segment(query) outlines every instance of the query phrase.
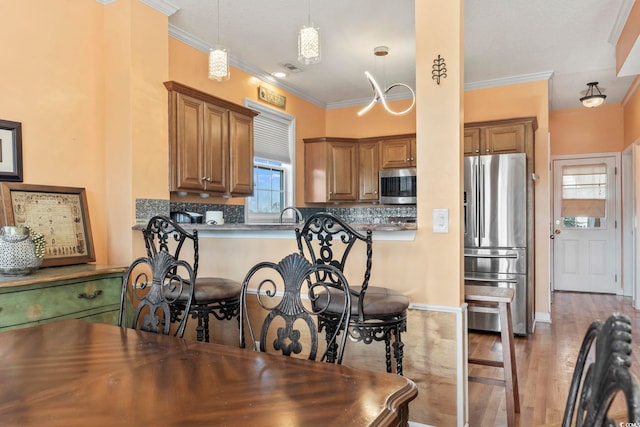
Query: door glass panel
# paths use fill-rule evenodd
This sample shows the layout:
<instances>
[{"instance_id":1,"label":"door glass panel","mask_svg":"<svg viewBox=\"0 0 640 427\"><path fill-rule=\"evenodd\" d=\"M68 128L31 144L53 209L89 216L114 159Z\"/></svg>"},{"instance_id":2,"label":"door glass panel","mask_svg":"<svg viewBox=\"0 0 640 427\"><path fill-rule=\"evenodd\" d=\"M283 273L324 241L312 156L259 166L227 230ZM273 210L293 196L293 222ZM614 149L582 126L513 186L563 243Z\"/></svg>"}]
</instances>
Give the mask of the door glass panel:
<instances>
[{"instance_id":1,"label":"door glass panel","mask_svg":"<svg viewBox=\"0 0 640 427\"><path fill-rule=\"evenodd\" d=\"M607 164L576 165L562 166L562 186L561 215L563 228L580 228L584 229L595 228L605 228L607 216L606 208L607 192Z\"/></svg>"}]
</instances>

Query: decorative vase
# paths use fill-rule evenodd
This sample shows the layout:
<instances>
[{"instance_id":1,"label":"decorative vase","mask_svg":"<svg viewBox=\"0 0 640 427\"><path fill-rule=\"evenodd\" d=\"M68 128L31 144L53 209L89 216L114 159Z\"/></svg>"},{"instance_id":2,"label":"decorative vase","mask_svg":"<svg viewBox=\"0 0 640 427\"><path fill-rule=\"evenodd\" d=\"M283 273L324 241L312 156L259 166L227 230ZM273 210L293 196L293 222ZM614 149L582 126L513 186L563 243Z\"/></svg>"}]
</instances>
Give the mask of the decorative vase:
<instances>
[{"instance_id":1,"label":"decorative vase","mask_svg":"<svg viewBox=\"0 0 640 427\"><path fill-rule=\"evenodd\" d=\"M31 236L31 231L28 227L22 226L3 226L0 230L0 274L12 276L28 275L39 268L42 262L44 253L37 253L36 246ZM42 235L38 235L38 239L42 239Z\"/></svg>"}]
</instances>

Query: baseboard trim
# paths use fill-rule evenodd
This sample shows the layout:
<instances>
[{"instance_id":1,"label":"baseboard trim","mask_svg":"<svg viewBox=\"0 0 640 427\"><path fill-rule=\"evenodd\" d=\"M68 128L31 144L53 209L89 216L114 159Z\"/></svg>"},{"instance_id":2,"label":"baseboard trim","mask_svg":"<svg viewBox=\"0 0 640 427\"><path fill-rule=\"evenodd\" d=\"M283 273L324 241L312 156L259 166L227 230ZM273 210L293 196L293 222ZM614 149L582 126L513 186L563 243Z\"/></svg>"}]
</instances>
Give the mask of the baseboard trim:
<instances>
[{"instance_id":1,"label":"baseboard trim","mask_svg":"<svg viewBox=\"0 0 640 427\"><path fill-rule=\"evenodd\" d=\"M552 323L550 313L542 312L536 312L534 318L535 318L535 322L546 323Z\"/></svg>"}]
</instances>

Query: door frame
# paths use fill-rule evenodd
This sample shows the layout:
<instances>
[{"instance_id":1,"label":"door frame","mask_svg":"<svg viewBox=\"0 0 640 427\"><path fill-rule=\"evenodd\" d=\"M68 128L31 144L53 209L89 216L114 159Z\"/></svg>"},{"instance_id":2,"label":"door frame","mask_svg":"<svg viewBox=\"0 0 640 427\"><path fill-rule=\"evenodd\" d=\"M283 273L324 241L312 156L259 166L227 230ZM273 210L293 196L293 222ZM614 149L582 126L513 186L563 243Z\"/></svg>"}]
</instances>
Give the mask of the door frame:
<instances>
[{"instance_id":1,"label":"door frame","mask_svg":"<svg viewBox=\"0 0 640 427\"><path fill-rule=\"evenodd\" d=\"M623 295L632 297L634 307L636 307L636 263L635 259L636 255L635 228L635 208L636 198L634 193L636 188L635 183L636 167L635 169L636 149L636 144L632 144L622 151L621 162L622 200L622 240L621 244L622 250L622 275Z\"/></svg>"},{"instance_id":2,"label":"door frame","mask_svg":"<svg viewBox=\"0 0 640 427\"><path fill-rule=\"evenodd\" d=\"M570 160L591 159L603 157L614 157L616 172L614 176L616 189L615 192L615 220L617 225L615 229L615 272L617 279L617 284L616 295L623 295L622 278L622 268L621 257L622 237L621 204L622 200L621 183L621 153L617 152L610 152L606 153L592 153L569 155L555 155L551 156L550 169L550 209L549 236L553 236L554 224L554 219L555 181L554 170L555 161L560 160ZM550 291L553 292L555 288L554 283L555 277L552 269L550 272ZM551 259L550 268L553 268L555 254L553 241L551 244Z\"/></svg>"}]
</instances>

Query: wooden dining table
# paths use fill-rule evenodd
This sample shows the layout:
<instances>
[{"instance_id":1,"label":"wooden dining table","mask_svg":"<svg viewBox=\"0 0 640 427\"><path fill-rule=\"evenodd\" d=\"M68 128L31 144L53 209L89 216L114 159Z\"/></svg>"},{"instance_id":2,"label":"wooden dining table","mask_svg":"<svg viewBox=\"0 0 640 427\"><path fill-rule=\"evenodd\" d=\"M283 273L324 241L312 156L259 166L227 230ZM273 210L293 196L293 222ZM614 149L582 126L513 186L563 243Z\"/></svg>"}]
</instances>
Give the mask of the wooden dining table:
<instances>
[{"instance_id":1,"label":"wooden dining table","mask_svg":"<svg viewBox=\"0 0 640 427\"><path fill-rule=\"evenodd\" d=\"M390 426L406 425L408 421L408 403L418 395L416 385L409 379L397 375L354 369L349 367L262 353L218 344L193 342L182 339L80 320L63 320L37 326L0 332L0 425L5 426L172 426Z\"/></svg>"}]
</instances>

